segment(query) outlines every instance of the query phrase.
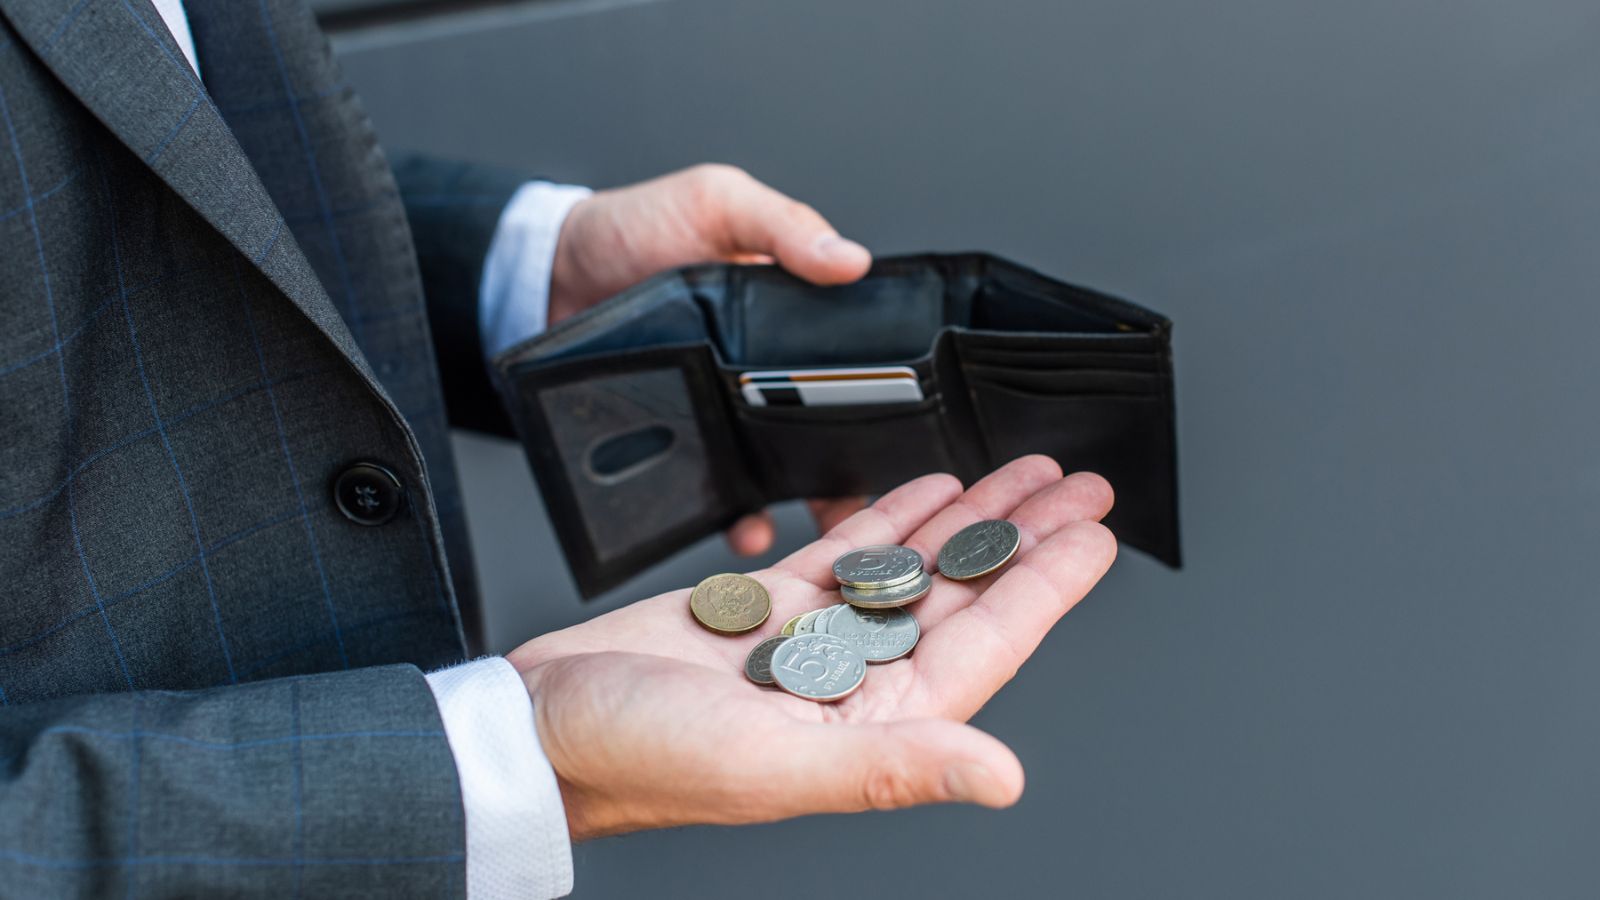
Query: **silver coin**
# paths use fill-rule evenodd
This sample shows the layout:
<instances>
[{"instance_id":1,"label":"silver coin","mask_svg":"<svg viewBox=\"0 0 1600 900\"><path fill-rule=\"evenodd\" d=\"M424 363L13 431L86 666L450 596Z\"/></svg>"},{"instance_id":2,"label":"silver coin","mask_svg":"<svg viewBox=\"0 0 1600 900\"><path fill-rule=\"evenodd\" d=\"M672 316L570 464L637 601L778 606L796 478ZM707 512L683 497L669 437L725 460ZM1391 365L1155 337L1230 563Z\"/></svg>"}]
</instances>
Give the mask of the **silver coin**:
<instances>
[{"instance_id":1,"label":"silver coin","mask_svg":"<svg viewBox=\"0 0 1600 900\"><path fill-rule=\"evenodd\" d=\"M846 604L836 604L822 610L818 617L812 622L812 633L817 634L829 634L828 625L834 615L838 613L840 609L846 608Z\"/></svg>"},{"instance_id":2,"label":"silver coin","mask_svg":"<svg viewBox=\"0 0 1600 900\"><path fill-rule=\"evenodd\" d=\"M937 562L939 571L948 578L955 580L969 580L992 573L1010 560L1017 550L1020 542L1020 535L1016 526L1006 520L985 520L963 528L950 538L939 551Z\"/></svg>"},{"instance_id":3,"label":"silver coin","mask_svg":"<svg viewBox=\"0 0 1600 900\"><path fill-rule=\"evenodd\" d=\"M813 626L816 620L826 609L819 609L804 614L796 624L794 630L794 635L797 636L813 633Z\"/></svg>"},{"instance_id":4,"label":"silver coin","mask_svg":"<svg viewBox=\"0 0 1600 900\"><path fill-rule=\"evenodd\" d=\"M787 638L774 652L771 667L778 686L796 696L821 702L832 702L846 697L860 686L866 675L866 661L858 651L845 641L826 635L808 634Z\"/></svg>"},{"instance_id":5,"label":"silver coin","mask_svg":"<svg viewBox=\"0 0 1600 900\"><path fill-rule=\"evenodd\" d=\"M762 685L774 685L775 681L771 669L772 656L777 647L789 637L784 635L778 635L764 639L748 653L744 666L745 673L752 682Z\"/></svg>"},{"instance_id":6,"label":"silver coin","mask_svg":"<svg viewBox=\"0 0 1600 900\"><path fill-rule=\"evenodd\" d=\"M849 643L870 663L883 663L904 657L914 648L920 637L920 628L914 617L903 609L896 608L876 610L848 606L829 620L829 635Z\"/></svg>"},{"instance_id":7,"label":"silver coin","mask_svg":"<svg viewBox=\"0 0 1600 900\"><path fill-rule=\"evenodd\" d=\"M933 583L932 577L926 573L922 573L920 577L907 583L880 590L864 590L845 585L840 588L841 594L848 604L857 607L872 609L894 608L909 604L920 599L928 593Z\"/></svg>"},{"instance_id":8,"label":"silver coin","mask_svg":"<svg viewBox=\"0 0 1600 900\"><path fill-rule=\"evenodd\" d=\"M880 589L910 581L924 571L924 563L919 553L904 546L887 544L870 546L852 550L840 556L833 565L834 575L841 584L866 589Z\"/></svg>"}]
</instances>

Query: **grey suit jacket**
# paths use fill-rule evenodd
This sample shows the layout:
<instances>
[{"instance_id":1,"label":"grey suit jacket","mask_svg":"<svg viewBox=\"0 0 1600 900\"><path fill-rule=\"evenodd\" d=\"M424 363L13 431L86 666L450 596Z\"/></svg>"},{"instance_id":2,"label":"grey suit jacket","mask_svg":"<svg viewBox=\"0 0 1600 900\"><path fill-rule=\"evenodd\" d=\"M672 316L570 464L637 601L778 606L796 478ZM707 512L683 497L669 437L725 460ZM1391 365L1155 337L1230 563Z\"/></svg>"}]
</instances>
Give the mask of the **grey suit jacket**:
<instances>
[{"instance_id":1,"label":"grey suit jacket","mask_svg":"<svg viewBox=\"0 0 1600 900\"><path fill-rule=\"evenodd\" d=\"M475 325L477 273L499 209L520 178L417 160L398 165L399 184L311 16L297 0L186 0L205 84L188 67L148 0L0 0L0 613L0 893L6 896L461 895L464 825L453 761L421 670L462 659L474 619L471 571L447 438L447 409L468 425L504 427L483 372ZM398 477L387 519L342 514L331 487L355 462L375 462Z\"/></svg>"}]
</instances>

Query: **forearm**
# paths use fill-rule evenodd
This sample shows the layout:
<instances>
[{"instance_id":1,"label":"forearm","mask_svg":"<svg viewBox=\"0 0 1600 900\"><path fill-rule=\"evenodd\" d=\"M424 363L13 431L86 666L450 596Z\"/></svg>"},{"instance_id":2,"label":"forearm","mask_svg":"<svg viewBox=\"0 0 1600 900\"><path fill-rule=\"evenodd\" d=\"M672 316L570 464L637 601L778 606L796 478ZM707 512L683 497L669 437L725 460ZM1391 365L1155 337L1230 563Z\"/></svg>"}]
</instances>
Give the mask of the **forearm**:
<instances>
[{"instance_id":1,"label":"forearm","mask_svg":"<svg viewBox=\"0 0 1600 900\"><path fill-rule=\"evenodd\" d=\"M484 263L505 205L528 176L489 167L396 153L393 166L412 231L446 403L453 425L509 436L512 428L488 376L480 330L480 291Z\"/></svg>"},{"instance_id":2,"label":"forearm","mask_svg":"<svg viewBox=\"0 0 1600 900\"><path fill-rule=\"evenodd\" d=\"M0 741L9 763L0 774L0 861L8 891L20 896L110 896L136 891L141 897L328 895L403 897L460 894L465 857L461 800L452 755L430 690L415 667L395 666L275 680L204 691L94 695L0 709Z\"/></svg>"}]
</instances>

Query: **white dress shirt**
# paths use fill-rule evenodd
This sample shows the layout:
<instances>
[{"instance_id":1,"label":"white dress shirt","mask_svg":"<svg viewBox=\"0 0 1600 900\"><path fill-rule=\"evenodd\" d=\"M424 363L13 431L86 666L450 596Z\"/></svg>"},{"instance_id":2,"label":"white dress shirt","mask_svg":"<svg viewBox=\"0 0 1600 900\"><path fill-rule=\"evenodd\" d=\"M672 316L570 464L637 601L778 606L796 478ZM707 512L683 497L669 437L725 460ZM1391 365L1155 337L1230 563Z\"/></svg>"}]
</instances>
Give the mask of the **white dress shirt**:
<instances>
[{"instance_id":1,"label":"white dress shirt","mask_svg":"<svg viewBox=\"0 0 1600 900\"><path fill-rule=\"evenodd\" d=\"M558 784L535 730L531 700L517 671L502 657L486 657L427 675L456 764L464 809L466 836L466 884L469 900L563 897L573 885L571 846ZM559 231L571 207L590 193L587 189L532 181L518 190L502 213L488 253L480 287L480 331L487 356L541 332L545 328L550 276ZM181 0L151 0L186 58L200 76L191 30Z\"/></svg>"}]
</instances>

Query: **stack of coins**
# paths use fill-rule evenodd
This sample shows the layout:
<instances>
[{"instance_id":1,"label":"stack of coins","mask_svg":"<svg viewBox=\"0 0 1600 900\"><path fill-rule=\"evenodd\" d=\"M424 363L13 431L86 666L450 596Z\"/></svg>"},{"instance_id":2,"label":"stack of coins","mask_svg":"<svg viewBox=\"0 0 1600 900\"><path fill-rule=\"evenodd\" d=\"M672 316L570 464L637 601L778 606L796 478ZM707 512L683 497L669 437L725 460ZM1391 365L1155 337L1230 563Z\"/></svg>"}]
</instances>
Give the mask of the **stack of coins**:
<instances>
[{"instance_id":1,"label":"stack of coins","mask_svg":"<svg viewBox=\"0 0 1600 900\"><path fill-rule=\"evenodd\" d=\"M820 702L838 701L862 685L868 664L893 662L910 654L920 638L920 625L903 607L929 594L933 581L917 551L898 545L876 545L847 551L832 566L844 602L792 617L778 634L759 642L746 657L745 675L756 684L775 685L796 696ZM771 614L771 599L762 584L745 575L719 574L702 581L690 595L691 614L706 628L722 634L741 634L759 627ZM1021 540L1016 526L1004 520L986 520L961 529L940 550L937 561L940 574L953 580L971 580L996 572L1014 556Z\"/></svg>"},{"instance_id":2,"label":"stack of coins","mask_svg":"<svg viewBox=\"0 0 1600 900\"><path fill-rule=\"evenodd\" d=\"M840 556L833 564L833 573L840 586L841 594L846 602L857 607L869 609L886 609L900 607L920 599L932 588L932 577L925 572L922 557L915 551L900 545L875 545L850 551Z\"/></svg>"}]
</instances>

